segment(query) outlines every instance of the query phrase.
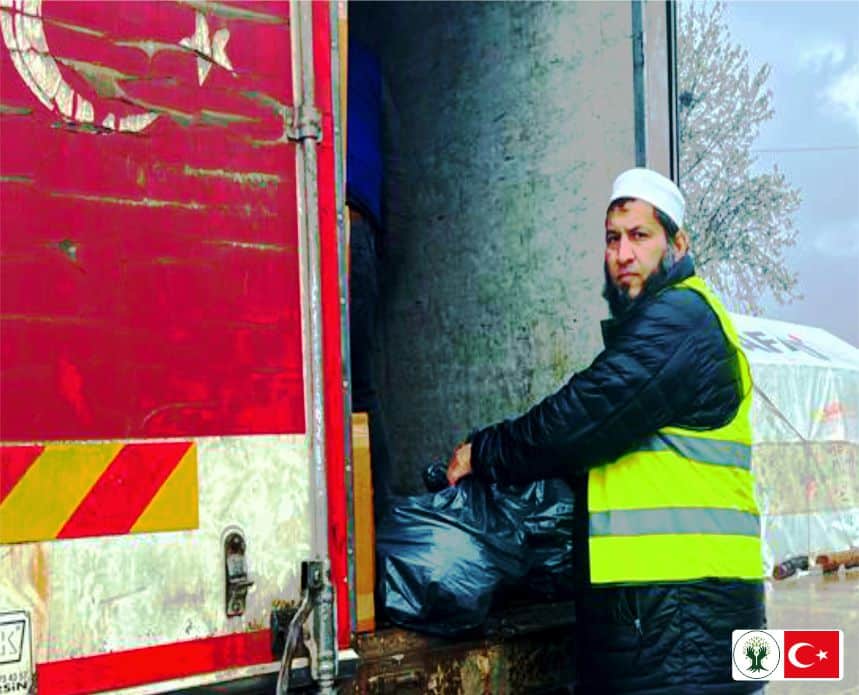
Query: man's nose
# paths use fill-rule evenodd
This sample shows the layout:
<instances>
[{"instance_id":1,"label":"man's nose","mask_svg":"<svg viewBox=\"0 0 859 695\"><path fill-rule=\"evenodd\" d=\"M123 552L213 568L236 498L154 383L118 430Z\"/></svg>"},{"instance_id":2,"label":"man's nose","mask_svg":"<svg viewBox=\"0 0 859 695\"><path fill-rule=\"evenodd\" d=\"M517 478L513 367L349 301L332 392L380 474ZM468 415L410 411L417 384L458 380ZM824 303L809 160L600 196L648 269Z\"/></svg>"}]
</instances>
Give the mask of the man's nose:
<instances>
[{"instance_id":1,"label":"man's nose","mask_svg":"<svg viewBox=\"0 0 859 695\"><path fill-rule=\"evenodd\" d=\"M623 263L633 260L634 256L631 243L626 235L621 235L619 240L618 251L618 261Z\"/></svg>"}]
</instances>

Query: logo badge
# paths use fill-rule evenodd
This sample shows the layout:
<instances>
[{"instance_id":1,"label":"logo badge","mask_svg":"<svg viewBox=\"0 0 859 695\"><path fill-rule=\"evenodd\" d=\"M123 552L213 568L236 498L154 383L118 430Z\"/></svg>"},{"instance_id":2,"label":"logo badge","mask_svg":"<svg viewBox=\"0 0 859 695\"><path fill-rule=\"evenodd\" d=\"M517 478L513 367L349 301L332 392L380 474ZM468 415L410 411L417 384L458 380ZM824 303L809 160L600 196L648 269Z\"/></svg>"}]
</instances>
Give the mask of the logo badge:
<instances>
[{"instance_id":1,"label":"logo badge","mask_svg":"<svg viewBox=\"0 0 859 695\"><path fill-rule=\"evenodd\" d=\"M735 630L732 634L732 673L734 680L840 680L843 676L843 632L839 630Z\"/></svg>"},{"instance_id":2,"label":"logo badge","mask_svg":"<svg viewBox=\"0 0 859 695\"><path fill-rule=\"evenodd\" d=\"M780 663L781 657L781 649L779 643L768 631L753 630L751 631L735 631L734 636L738 632L742 633L739 639L733 639L733 667L735 680L739 680L736 675L737 671L743 676L742 680L762 680L770 678Z\"/></svg>"}]
</instances>

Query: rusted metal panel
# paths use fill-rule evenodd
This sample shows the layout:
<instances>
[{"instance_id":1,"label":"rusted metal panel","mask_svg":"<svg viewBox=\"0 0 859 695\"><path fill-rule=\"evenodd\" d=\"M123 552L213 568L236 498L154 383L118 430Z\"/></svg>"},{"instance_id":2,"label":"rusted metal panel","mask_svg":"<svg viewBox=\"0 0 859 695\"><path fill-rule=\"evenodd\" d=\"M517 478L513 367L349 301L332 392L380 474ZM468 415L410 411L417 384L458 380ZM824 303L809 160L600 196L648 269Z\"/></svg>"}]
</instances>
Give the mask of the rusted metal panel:
<instances>
[{"instance_id":1,"label":"rusted metal panel","mask_svg":"<svg viewBox=\"0 0 859 695\"><path fill-rule=\"evenodd\" d=\"M544 692L574 684L574 611L571 603L514 608L494 617L484 636L453 640L429 637L394 628L383 629L372 635L360 635L354 647L361 657L358 673L350 684L351 692L364 694L409 693L461 694L465 695Z\"/></svg>"},{"instance_id":2,"label":"rusted metal panel","mask_svg":"<svg viewBox=\"0 0 859 695\"><path fill-rule=\"evenodd\" d=\"M2 364L0 433L5 441L303 432L305 428L294 148L285 137L292 101L290 30L287 3L48 3L5 0L0 8L4 46L0 47L2 196Z\"/></svg>"}]
</instances>

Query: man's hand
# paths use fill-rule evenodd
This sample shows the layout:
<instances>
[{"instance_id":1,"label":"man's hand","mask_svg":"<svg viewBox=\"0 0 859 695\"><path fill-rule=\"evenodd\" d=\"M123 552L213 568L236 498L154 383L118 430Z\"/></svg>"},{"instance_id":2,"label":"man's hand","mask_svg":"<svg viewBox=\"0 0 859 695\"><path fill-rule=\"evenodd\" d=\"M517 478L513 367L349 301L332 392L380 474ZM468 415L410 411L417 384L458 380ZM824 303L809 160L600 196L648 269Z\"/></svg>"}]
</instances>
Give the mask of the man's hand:
<instances>
[{"instance_id":1,"label":"man's hand","mask_svg":"<svg viewBox=\"0 0 859 695\"><path fill-rule=\"evenodd\" d=\"M456 485L460 479L472 473L471 458L471 443L465 443L456 448L448 464L447 473L448 482L452 486Z\"/></svg>"}]
</instances>

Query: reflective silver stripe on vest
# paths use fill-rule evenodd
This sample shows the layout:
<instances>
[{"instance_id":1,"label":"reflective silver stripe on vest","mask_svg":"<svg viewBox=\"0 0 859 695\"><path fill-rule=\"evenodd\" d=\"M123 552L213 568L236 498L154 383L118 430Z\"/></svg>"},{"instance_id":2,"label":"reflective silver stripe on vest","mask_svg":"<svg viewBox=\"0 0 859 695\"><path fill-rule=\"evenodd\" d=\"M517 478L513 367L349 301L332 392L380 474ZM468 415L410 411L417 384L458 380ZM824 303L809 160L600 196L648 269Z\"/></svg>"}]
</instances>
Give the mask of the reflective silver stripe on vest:
<instances>
[{"instance_id":1,"label":"reflective silver stripe on vest","mask_svg":"<svg viewBox=\"0 0 859 695\"><path fill-rule=\"evenodd\" d=\"M757 514L729 509L713 508L665 508L661 509L623 510L590 513L590 536L633 536L663 534L711 534L753 536L760 536L760 519Z\"/></svg>"},{"instance_id":2,"label":"reflective silver stripe on vest","mask_svg":"<svg viewBox=\"0 0 859 695\"><path fill-rule=\"evenodd\" d=\"M638 451L674 451L683 457L710 464L738 467L750 471L751 461L751 447L742 443L672 434L658 433L644 442L638 447Z\"/></svg>"}]
</instances>

